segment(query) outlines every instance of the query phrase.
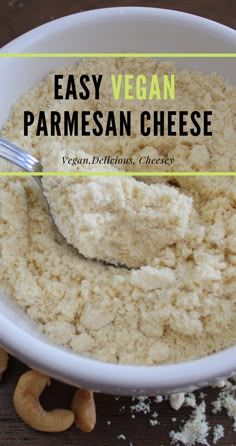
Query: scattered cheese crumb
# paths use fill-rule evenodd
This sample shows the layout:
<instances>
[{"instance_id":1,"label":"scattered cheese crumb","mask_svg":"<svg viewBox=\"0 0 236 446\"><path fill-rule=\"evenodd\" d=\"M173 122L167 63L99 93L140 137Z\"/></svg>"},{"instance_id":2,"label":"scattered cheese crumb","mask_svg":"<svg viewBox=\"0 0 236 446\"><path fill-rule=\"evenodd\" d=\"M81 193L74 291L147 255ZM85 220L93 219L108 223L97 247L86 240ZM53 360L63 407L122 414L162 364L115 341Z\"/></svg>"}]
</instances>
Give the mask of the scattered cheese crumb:
<instances>
[{"instance_id":1,"label":"scattered cheese crumb","mask_svg":"<svg viewBox=\"0 0 236 446\"><path fill-rule=\"evenodd\" d=\"M150 418L149 423L151 426L155 426L159 424L160 424L158 420L156 419L151 419Z\"/></svg>"},{"instance_id":2,"label":"scattered cheese crumb","mask_svg":"<svg viewBox=\"0 0 236 446\"><path fill-rule=\"evenodd\" d=\"M154 399L155 402L157 403L161 403L163 400L163 396L159 395L161 396L156 396Z\"/></svg>"},{"instance_id":3,"label":"scattered cheese crumb","mask_svg":"<svg viewBox=\"0 0 236 446\"><path fill-rule=\"evenodd\" d=\"M189 407L195 408L196 406L196 398L194 393L188 393L187 395L186 393L185 400L185 405Z\"/></svg>"},{"instance_id":4,"label":"scattered cheese crumb","mask_svg":"<svg viewBox=\"0 0 236 446\"><path fill-rule=\"evenodd\" d=\"M225 434L223 425L220 424L210 427L206 418L206 404L204 399L207 395L205 392L201 391L197 393L185 393L181 392L176 394L170 395L157 396L152 398L147 396L132 397L132 402L137 402L129 407L132 412L141 413L145 415L149 414L149 423L151 427L159 425L158 413L155 411L150 415L152 404L158 404L163 401L168 400L170 404L175 406L174 408L185 406L190 407L194 409L190 415L188 420L181 420L184 424L178 433L172 430L169 434L172 445L180 446L183 445L187 446L202 445L209 446L208 439L209 434L212 434L213 444L216 444ZM233 377L229 380L222 381L220 386L216 386L220 389L216 400L212 404L213 408L211 412L215 413L219 412L223 409L226 409L228 416L232 418L234 422L233 426L236 431L236 377ZM177 421L177 417L171 417L172 423ZM197 404L196 397L197 395L201 401L200 404ZM132 413L130 418L135 418L134 413ZM120 439L124 439L122 436Z\"/></svg>"},{"instance_id":5,"label":"scattered cheese crumb","mask_svg":"<svg viewBox=\"0 0 236 446\"><path fill-rule=\"evenodd\" d=\"M145 414L149 413L151 409L150 406L150 402L148 398L149 397L144 396L140 396L132 399L133 401L138 399L138 403L131 406L130 408L132 412L141 413Z\"/></svg>"},{"instance_id":6,"label":"scattered cheese crumb","mask_svg":"<svg viewBox=\"0 0 236 446\"><path fill-rule=\"evenodd\" d=\"M226 410L229 417L233 419L233 428L235 432L236 430L236 385L235 383L228 380L227 380L224 387L220 392L216 401L215 400L212 404L213 407L212 412L215 413L222 411L222 408Z\"/></svg>"},{"instance_id":7,"label":"scattered cheese crumb","mask_svg":"<svg viewBox=\"0 0 236 446\"><path fill-rule=\"evenodd\" d=\"M213 427L213 443L216 444L220 439L224 437L224 429L223 425L217 424L217 425Z\"/></svg>"},{"instance_id":8,"label":"scattered cheese crumb","mask_svg":"<svg viewBox=\"0 0 236 446\"><path fill-rule=\"evenodd\" d=\"M171 394L169 397L170 406L175 410L179 410L182 405L184 404L185 400L185 394L183 392L179 393Z\"/></svg>"},{"instance_id":9,"label":"scattered cheese crumb","mask_svg":"<svg viewBox=\"0 0 236 446\"><path fill-rule=\"evenodd\" d=\"M178 443L180 440L184 445L188 446L192 446L198 443L204 445L209 446L207 439L209 428L209 426L206 420L206 412L205 414L206 407L205 402L202 401L199 406L196 407L189 419L184 425L180 431L181 432L177 432L171 431L170 433L171 443L174 444Z\"/></svg>"},{"instance_id":10,"label":"scattered cheese crumb","mask_svg":"<svg viewBox=\"0 0 236 446\"><path fill-rule=\"evenodd\" d=\"M126 440L126 436L123 434L121 434L117 436L117 439L120 440Z\"/></svg>"}]
</instances>

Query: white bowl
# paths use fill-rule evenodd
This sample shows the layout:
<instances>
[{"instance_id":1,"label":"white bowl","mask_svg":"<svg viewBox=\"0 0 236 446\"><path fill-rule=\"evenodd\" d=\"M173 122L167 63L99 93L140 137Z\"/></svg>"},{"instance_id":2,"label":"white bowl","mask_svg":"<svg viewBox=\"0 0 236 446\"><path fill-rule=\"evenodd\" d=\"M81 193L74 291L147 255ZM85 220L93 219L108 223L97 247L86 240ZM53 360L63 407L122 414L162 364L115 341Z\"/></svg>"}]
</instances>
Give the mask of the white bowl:
<instances>
[{"instance_id":1,"label":"white bowl","mask_svg":"<svg viewBox=\"0 0 236 446\"><path fill-rule=\"evenodd\" d=\"M195 53L236 53L236 32L224 26L208 20L184 13L167 10L147 8L129 8L115 8L85 12L62 18L39 27L18 38L3 48L0 52L9 53L50 53L108 52ZM1 294L0 305L0 343L18 358L27 364L64 382L114 394L157 394L196 389L236 373L236 346L198 360L180 364L161 366L129 366L108 364L83 357L53 344L40 334L35 324L16 306L12 300ZM21 59L17 58L1 58L0 63L0 127L6 119L11 106L22 93L37 82L50 70L66 64L72 59L40 58ZM178 65L206 72L216 71L233 82L236 77L235 59L205 59L187 58L175 60Z\"/></svg>"}]
</instances>

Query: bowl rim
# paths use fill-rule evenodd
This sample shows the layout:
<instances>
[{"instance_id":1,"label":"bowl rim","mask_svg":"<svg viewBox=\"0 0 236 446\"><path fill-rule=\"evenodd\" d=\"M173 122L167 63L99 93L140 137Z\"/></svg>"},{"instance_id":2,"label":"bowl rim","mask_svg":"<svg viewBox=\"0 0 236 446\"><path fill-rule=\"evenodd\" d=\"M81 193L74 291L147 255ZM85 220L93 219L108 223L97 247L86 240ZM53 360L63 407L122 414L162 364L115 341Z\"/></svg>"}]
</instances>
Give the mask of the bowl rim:
<instances>
[{"instance_id":1,"label":"bowl rim","mask_svg":"<svg viewBox=\"0 0 236 446\"><path fill-rule=\"evenodd\" d=\"M191 390L217 380L228 377L236 373L236 345L202 358L182 363L166 365L156 365L152 366L113 364L103 362L74 353L55 344L49 344L28 333L2 314L0 314L0 343L15 356L30 366L61 380L75 385L79 383L88 385L92 388L113 393L133 394L137 393L144 394L153 394L154 388L160 393L176 392L184 389ZM134 13L148 17L155 15L159 17L167 18L174 22L179 21L189 21L210 31L219 32L226 38L236 43L236 31L226 26L205 18L179 11L147 7L113 7L81 12L63 17L42 25L18 37L0 49L0 53L24 52L24 48L33 40L38 41L48 33L51 37L56 32L65 30L74 25L104 17L108 18L118 14L127 17L132 17Z\"/></svg>"},{"instance_id":2,"label":"bowl rim","mask_svg":"<svg viewBox=\"0 0 236 446\"><path fill-rule=\"evenodd\" d=\"M156 15L163 18L167 18L172 22L190 21L194 24L201 25L202 28L206 28L209 32L211 31L224 33L224 37L231 39L234 38L236 41L236 30L220 23L197 15L175 10L169 9L150 7L128 6L122 7L112 7L89 10L67 15L43 24L36 27L26 32L12 40L0 48L0 52L10 53L14 48L14 53L19 52L21 47L28 43L28 38L39 40L42 38L42 30L45 34L48 30L53 35L52 29L53 27L55 32L59 30L63 31L68 28L68 25L78 24L78 21L82 23L87 21L88 16L90 20L96 20L104 17L109 18L110 16L114 17L115 14L125 17L130 17L135 13L139 14L143 17L146 17Z\"/></svg>"},{"instance_id":3,"label":"bowl rim","mask_svg":"<svg viewBox=\"0 0 236 446\"><path fill-rule=\"evenodd\" d=\"M16 357L30 366L70 384L75 384L77 376L81 384L88 383L93 390L113 391L117 389L117 393L129 394L132 388L134 393L138 392L146 395L155 389L160 393L168 393L180 391L184 389L189 391L194 389L236 374L236 346L231 347L203 358L181 363L166 365L155 365L151 366L114 364L102 362L92 358L81 356L54 344L45 342L35 337L19 327L13 322L0 315L0 335L1 345ZM78 370L78 375L74 373Z\"/></svg>"}]
</instances>

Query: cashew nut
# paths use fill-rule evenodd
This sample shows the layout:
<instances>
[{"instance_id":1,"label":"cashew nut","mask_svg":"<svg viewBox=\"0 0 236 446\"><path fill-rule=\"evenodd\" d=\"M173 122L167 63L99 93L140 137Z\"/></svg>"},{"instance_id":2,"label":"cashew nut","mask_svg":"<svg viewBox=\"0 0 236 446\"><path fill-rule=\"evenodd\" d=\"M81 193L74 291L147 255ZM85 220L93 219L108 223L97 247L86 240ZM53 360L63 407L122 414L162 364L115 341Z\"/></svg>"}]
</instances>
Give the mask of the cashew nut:
<instances>
[{"instance_id":1,"label":"cashew nut","mask_svg":"<svg viewBox=\"0 0 236 446\"><path fill-rule=\"evenodd\" d=\"M18 381L13 398L14 405L17 413L24 422L31 427L39 431L48 432L61 432L66 430L74 423L74 415L72 411L64 409L57 409L50 411L45 411L39 401L39 397L43 391L46 385L50 385L50 378L36 371L31 370L22 375Z\"/></svg>"},{"instance_id":2,"label":"cashew nut","mask_svg":"<svg viewBox=\"0 0 236 446\"><path fill-rule=\"evenodd\" d=\"M93 392L90 390L81 389L77 389L75 393L71 404L71 408L75 415L75 425L80 428L84 432L90 432L94 429L96 422L96 409L95 405Z\"/></svg>"},{"instance_id":3,"label":"cashew nut","mask_svg":"<svg viewBox=\"0 0 236 446\"><path fill-rule=\"evenodd\" d=\"M4 372L7 368L8 362L8 354L4 349L0 348L0 382L2 378L2 376Z\"/></svg>"}]
</instances>

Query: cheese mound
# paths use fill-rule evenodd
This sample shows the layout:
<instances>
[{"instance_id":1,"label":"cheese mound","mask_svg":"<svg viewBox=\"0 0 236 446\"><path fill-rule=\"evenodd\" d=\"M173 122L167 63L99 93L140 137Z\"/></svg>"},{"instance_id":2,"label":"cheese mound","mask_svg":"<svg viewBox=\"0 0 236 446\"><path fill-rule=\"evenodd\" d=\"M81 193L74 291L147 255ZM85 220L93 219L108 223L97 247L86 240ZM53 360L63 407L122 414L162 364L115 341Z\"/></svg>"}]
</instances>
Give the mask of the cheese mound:
<instances>
[{"instance_id":1,"label":"cheese mound","mask_svg":"<svg viewBox=\"0 0 236 446\"><path fill-rule=\"evenodd\" d=\"M43 187L56 223L60 231L69 243L78 249L80 253L89 258L102 260L115 265L123 265L131 268L135 268L147 265L157 256L161 250L183 239L186 233L192 208L192 198L181 193L173 187L161 184L150 185L137 181L131 177L91 177L63 177L59 182L57 177L44 177L43 182ZM53 165L55 170L60 170L61 166L58 155L64 148L58 145L49 151L45 151L41 162L46 166ZM92 163L92 157L80 152L76 156L87 157ZM91 170L97 170L96 166Z\"/></svg>"}]
</instances>

